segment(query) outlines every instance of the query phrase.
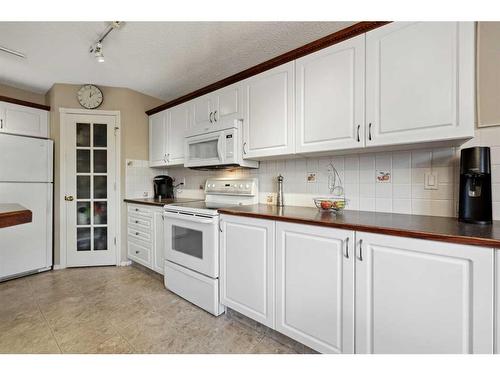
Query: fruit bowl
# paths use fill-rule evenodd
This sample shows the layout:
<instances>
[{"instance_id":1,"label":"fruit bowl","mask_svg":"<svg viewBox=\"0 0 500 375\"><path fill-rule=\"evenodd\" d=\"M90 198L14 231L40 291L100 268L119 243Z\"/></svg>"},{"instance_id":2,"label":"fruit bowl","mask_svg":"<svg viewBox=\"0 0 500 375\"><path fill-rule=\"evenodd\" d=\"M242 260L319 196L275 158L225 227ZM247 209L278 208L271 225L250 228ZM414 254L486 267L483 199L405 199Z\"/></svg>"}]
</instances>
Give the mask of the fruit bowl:
<instances>
[{"instance_id":1,"label":"fruit bowl","mask_svg":"<svg viewBox=\"0 0 500 375\"><path fill-rule=\"evenodd\" d=\"M317 197L319 198L314 198L314 202L317 208L324 211L332 211L336 213L340 212L344 209L347 204L347 200L345 198L341 197Z\"/></svg>"}]
</instances>

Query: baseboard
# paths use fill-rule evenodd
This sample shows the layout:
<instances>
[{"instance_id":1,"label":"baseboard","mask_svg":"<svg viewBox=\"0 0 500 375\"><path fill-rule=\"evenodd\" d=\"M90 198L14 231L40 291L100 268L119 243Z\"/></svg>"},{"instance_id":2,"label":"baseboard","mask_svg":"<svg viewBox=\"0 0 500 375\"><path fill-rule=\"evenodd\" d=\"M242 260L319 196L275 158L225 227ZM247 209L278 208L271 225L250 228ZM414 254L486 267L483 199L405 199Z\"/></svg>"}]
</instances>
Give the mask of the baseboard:
<instances>
[{"instance_id":1,"label":"baseboard","mask_svg":"<svg viewBox=\"0 0 500 375\"><path fill-rule=\"evenodd\" d=\"M57 270L66 269L66 266L61 265L57 264L54 264L53 266L53 270Z\"/></svg>"},{"instance_id":2,"label":"baseboard","mask_svg":"<svg viewBox=\"0 0 500 375\"><path fill-rule=\"evenodd\" d=\"M129 266L133 263L129 260L127 261L121 261L119 265L121 267L125 266Z\"/></svg>"}]
</instances>

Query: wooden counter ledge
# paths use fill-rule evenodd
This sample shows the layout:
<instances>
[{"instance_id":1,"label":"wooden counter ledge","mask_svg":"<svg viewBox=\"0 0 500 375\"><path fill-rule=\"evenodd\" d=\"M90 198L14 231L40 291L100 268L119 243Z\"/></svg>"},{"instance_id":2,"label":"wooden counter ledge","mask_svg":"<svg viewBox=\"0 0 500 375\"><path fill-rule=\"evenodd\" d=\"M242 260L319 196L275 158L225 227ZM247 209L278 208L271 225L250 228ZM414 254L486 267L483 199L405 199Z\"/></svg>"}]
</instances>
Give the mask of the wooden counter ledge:
<instances>
[{"instance_id":1,"label":"wooden counter ledge","mask_svg":"<svg viewBox=\"0 0 500 375\"><path fill-rule=\"evenodd\" d=\"M32 222L32 212L29 210L18 204L0 203L0 228L3 228L23 224Z\"/></svg>"},{"instance_id":2,"label":"wooden counter ledge","mask_svg":"<svg viewBox=\"0 0 500 375\"><path fill-rule=\"evenodd\" d=\"M500 221L494 221L492 225L480 225L461 223L456 218L448 217L396 214L345 210L342 214L336 215L330 212L320 211L316 208L292 206L279 207L259 204L257 205L241 206L230 208L218 209L220 213L225 214L297 223L330 227L382 234L432 240L471 245L500 248Z\"/></svg>"}]
</instances>

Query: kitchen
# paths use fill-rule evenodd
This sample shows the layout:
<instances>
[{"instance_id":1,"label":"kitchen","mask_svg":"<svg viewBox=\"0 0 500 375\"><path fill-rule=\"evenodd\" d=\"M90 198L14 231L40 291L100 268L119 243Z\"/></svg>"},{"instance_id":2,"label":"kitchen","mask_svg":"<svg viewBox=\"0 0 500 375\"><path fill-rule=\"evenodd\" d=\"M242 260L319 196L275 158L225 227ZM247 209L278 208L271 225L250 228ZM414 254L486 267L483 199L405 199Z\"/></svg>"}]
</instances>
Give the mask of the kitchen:
<instances>
[{"instance_id":1,"label":"kitchen","mask_svg":"<svg viewBox=\"0 0 500 375\"><path fill-rule=\"evenodd\" d=\"M312 354L493 354L499 352L500 284L500 141L499 22L406 22L396 21L248 23L111 22L67 23L0 22L0 56L13 76L0 82L0 299L0 353ZM252 32L259 44L282 38L282 42L256 55L250 65L241 57L237 68L224 65L203 84L179 74L160 78L162 61L150 62L160 73L147 82L147 72L124 80L123 71L112 72L120 52L130 65L145 63L121 45L140 45L146 35L161 35L161 30L190 34L201 51L201 32L232 43ZM77 43L66 48L81 59L82 79L38 80L36 49L58 40L59 44L81 32L91 51ZM109 77L88 74L101 66ZM221 61L215 58L206 64L216 67ZM234 58L252 43L231 54ZM27 75L24 64L35 71Z\"/></svg>"}]
</instances>

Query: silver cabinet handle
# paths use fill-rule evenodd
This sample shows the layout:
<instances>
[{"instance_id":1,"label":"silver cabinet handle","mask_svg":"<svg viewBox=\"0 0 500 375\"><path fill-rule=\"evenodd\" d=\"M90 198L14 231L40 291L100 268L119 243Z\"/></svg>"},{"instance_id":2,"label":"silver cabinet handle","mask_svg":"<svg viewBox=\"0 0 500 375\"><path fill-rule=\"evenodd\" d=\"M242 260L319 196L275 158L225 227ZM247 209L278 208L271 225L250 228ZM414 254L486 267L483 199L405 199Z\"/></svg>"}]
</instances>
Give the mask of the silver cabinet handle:
<instances>
[{"instance_id":1,"label":"silver cabinet handle","mask_svg":"<svg viewBox=\"0 0 500 375\"><path fill-rule=\"evenodd\" d=\"M243 144L243 148L242 146L243 150L243 154L247 155L245 154L247 154L245 147L247 143L245 141Z\"/></svg>"},{"instance_id":2,"label":"silver cabinet handle","mask_svg":"<svg viewBox=\"0 0 500 375\"><path fill-rule=\"evenodd\" d=\"M358 259L361 261L363 261L362 248L362 244L363 240L361 239L360 238L359 244L359 248Z\"/></svg>"},{"instance_id":3,"label":"silver cabinet handle","mask_svg":"<svg viewBox=\"0 0 500 375\"><path fill-rule=\"evenodd\" d=\"M222 234L222 229L221 224L222 224L220 220L218 226L219 226L219 230Z\"/></svg>"},{"instance_id":4,"label":"silver cabinet handle","mask_svg":"<svg viewBox=\"0 0 500 375\"><path fill-rule=\"evenodd\" d=\"M0 119L0 129L3 129L3 119Z\"/></svg>"},{"instance_id":5,"label":"silver cabinet handle","mask_svg":"<svg viewBox=\"0 0 500 375\"><path fill-rule=\"evenodd\" d=\"M348 236L345 240L345 251L344 255L348 260L349 256L349 238Z\"/></svg>"},{"instance_id":6,"label":"silver cabinet handle","mask_svg":"<svg viewBox=\"0 0 500 375\"><path fill-rule=\"evenodd\" d=\"M209 119L210 123L213 123L213 118L212 115L213 117L213 112L210 112Z\"/></svg>"},{"instance_id":7,"label":"silver cabinet handle","mask_svg":"<svg viewBox=\"0 0 500 375\"><path fill-rule=\"evenodd\" d=\"M372 139L371 131L372 123L369 123L369 133L368 138L370 142Z\"/></svg>"},{"instance_id":8,"label":"silver cabinet handle","mask_svg":"<svg viewBox=\"0 0 500 375\"><path fill-rule=\"evenodd\" d=\"M360 142L360 125L358 125L357 128L357 142Z\"/></svg>"},{"instance_id":9,"label":"silver cabinet handle","mask_svg":"<svg viewBox=\"0 0 500 375\"><path fill-rule=\"evenodd\" d=\"M214 110L214 117L213 115L214 121L215 122L217 122L217 115L216 117L217 113L217 109L215 112Z\"/></svg>"},{"instance_id":10,"label":"silver cabinet handle","mask_svg":"<svg viewBox=\"0 0 500 375\"><path fill-rule=\"evenodd\" d=\"M166 163L170 163L170 153L169 153L167 154L166 155Z\"/></svg>"}]
</instances>

